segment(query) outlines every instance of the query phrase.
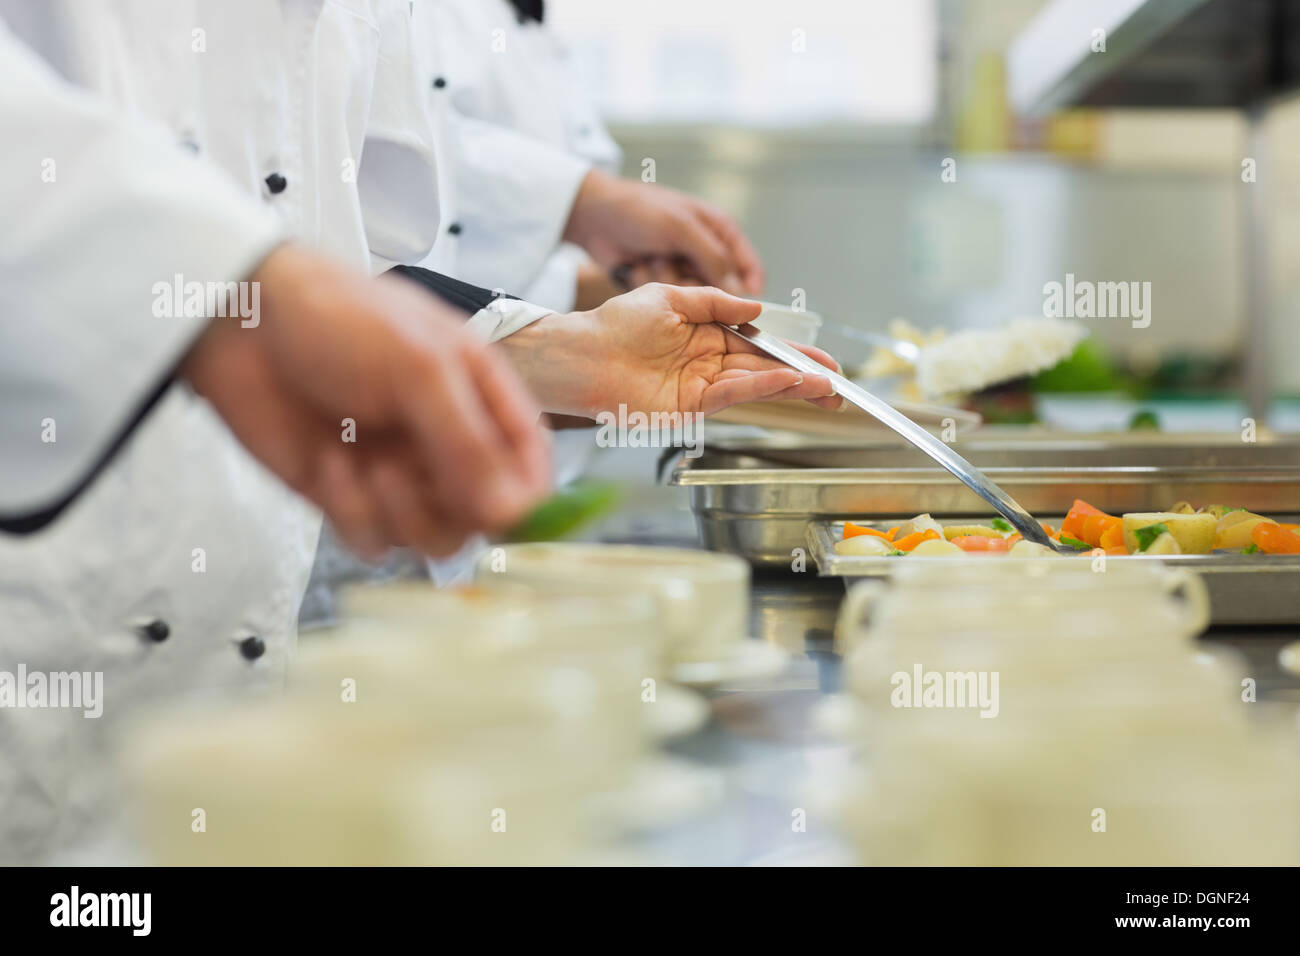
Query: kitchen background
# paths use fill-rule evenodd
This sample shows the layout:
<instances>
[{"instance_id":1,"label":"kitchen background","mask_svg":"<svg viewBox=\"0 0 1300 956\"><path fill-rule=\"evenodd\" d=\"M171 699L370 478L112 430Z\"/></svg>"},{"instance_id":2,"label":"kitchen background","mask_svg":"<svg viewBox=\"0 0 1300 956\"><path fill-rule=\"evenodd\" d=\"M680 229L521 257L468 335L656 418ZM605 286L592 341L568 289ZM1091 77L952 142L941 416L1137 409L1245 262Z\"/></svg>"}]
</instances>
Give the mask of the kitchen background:
<instances>
[{"instance_id":1,"label":"kitchen background","mask_svg":"<svg viewBox=\"0 0 1300 956\"><path fill-rule=\"evenodd\" d=\"M626 154L627 174L639 175L644 158L654 159L657 181L704 195L738 215L770 267L767 299L787 302L795 288L806 290L808 307L837 322L877 328L900 315L925 328L987 325L1043 311L1043 285L1072 273L1080 280L1151 282L1151 327L1136 330L1123 318L1086 321L1110 363L1144 396L1243 398L1249 273L1248 190L1266 190L1268 350L1273 397L1300 396L1300 282L1300 99L1280 100L1264 111L1257 143L1243 112L1235 109L1075 109L1026 120L1009 105L1007 59L1011 44L1049 4L1041 0L709 0L659 0L654 4L612 4L604 0L552 0L547 7ZM851 361L865 356L862 347L826 333L821 342ZM1275 426L1298 427L1292 401L1274 413ZM1259 182L1242 182L1242 160L1256 158ZM957 182L941 181L942 162L954 157Z\"/></svg>"}]
</instances>

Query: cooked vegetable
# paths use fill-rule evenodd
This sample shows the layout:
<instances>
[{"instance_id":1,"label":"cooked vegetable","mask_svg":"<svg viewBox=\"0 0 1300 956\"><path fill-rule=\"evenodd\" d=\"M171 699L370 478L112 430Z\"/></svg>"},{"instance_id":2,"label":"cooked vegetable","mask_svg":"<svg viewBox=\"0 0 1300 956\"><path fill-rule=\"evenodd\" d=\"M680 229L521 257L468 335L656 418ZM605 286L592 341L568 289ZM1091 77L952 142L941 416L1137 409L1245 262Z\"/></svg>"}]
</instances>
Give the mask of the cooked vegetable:
<instances>
[{"instance_id":1,"label":"cooked vegetable","mask_svg":"<svg viewBox=\"0 0 1300 956\"><path fill-rule=\"evenodd\" d=\"M844 524L843 539L847 539L858 536L863 535L877 536L883 539L888 539L888 534L879 530L856 524L847 520Z\"/></svg>"},{"instance_id":2,"label":"cooked vegetable","mask_svg":"<svg viewBox=\"0 0 1300 956\"><path fill-rule=\"evenodd\" d=\"M1262 523L1276 524L1271 519L1243 510L1235 510L1224 514L1217 523L1214 541L1214 548L1236 550L1246 547L1253 539L1252 535L1255 527Z\"/></svg>"},{"instance_id":3,"label":"cooked vegetable","mask_svg":"<svg viewBox=\"0 0 1300 956\"><path fill-rule=\"evenodd\" d=\"M943 537L943 528L930 514L926 513L917 516L899 526L895 540L900 540L913 534L933 531L937 537Z\"/></svg>"},{"instance_id":4,"label":"cooked vegetable","mask_svg":"<svg viewBox=\"0 0 1300 956\"><path fill-rule=\"evenodd\" d=\"M1137 543L1136 552L1146 552L1160 536L1170 534L1166 524L1161 523L1135 528L1134 535Z\"/></svg>"},{"instance_id":5,"label":"cooked vegetable","mask_svg":"<svg viewBox=\"0 0 1300 956\"><path fill-rule=\"evenodd\" d=\"M966 552L1008 552L1014 543L1011 539L996 535L989 536L979 535L962 535L951 539L951 543Z\"/></svg>"},{"instance_id":6,"label":"cooked vegetable","mask_svg":"<svg viewBox=\"0 0 1300 956\"><path fill-rule=\"evenodd\" d=\"M1099 540L1098 545L1104 549L1109 550L1116 548L1124 548L1122 520L1116 522L1105 530L1101 535Z\"/></svg>"},{"instance_id":7,"label":"cooked vegetable","mask_svg":"<svg viewBox=\"0 0 1300 956\"><path fill-rule=\"evenodd\" d=\"M560 491L537 507L506 533L505 540L514 543L549 541L561 538L614 508L621 499L621 491L617 485L606 482L587 481L576 483Z\"/></svg>"},{"instance_id":8,"label":"cooked vegetable","mask_svg":"<svg viewBox=\"0 0 1300 956\"><path fill-rule=\"evenodd\" d=\"M837 542L835 547L836 553L843 555L864 556L883 556L895 554L895 549L892 544L882 537L871 535L858 535L853 537L849 537Z\"/></svg>"},{"instance_id":9,"label":"cooked vegetable","mask_svg":"<svg viewBox=\"0 0 1300 956\"><path fill-rule=\"evenodd\" d=\"M1080 540L1084 540L1082 532L1084 520L1088 515L1106 514L1080 499L1075 499L1066 517L1061 526L1061 534Z\"/></svg>"},{"instance_id":10,"label":"cooked vegetable","mask_svg":"<svg viewBox=\"0 0 1300 956\"><path fill-rule=\"evenodd\" d=\"M1086 544L1089 548L1106 546L1101 543L1102 536L1115 527L1122 527L1121 519L1101 511L1081 500L1076 500L1062 525L1061 533Z\"/></svg>"},{"instance_id":11,"label":"cooked vegetable","mask_svg":"<svg viewBox=\"0 0 1300 956\"><path fill-rule=\"evenodd\" d=\"M965 553L961 547L940 537L925 540L916 545L910 553L915 556L929 556L960 555Z\"/></svg>"},{"instance_id":12,"label":"cooked vegetable","mask_svg":"<svg viewBox=\"0 0 1300 956\"><path fill-rule=\"evenodd\" d=\"M1160 430L1161 425L1158 417L1155 412L1148 410L1142 410L1135 413L1131 418L1128 426L1129 430Z\"/></svg>"},{"instance_id":13,"label":"cooked vegetable","mask_svg":"<svg viewBox=\"0 0 1300 956\"><path fill-rule=\"evenodd\" d=\"M967 536L986 537L1000 537L997 529L991 526L970 524L956 525L949 524L944 527L944 536L949 540L954 540L959 537Z\"/></svg>"},{"instance_id":14,"label":"cooked vegetable","mask_svg":"<svg viewBox=\"0 0 1300 956\"><path fill-rule=\"evenodd\" d=\"M892 543L895 548L902 551L909 552L923 541L938 539L942 537L941 530L934 530L929 529L900 537Z\"/></svg>"},{"instance_id":15,"label":"cooked vegetable","mask_svg":"<svg viewBox=\"0 0 1300 956\"><path fill-rule=\"evenodd\" d=\"M1168 531L1159 534L1142 552L1151 555L1175 555L1183 553L1175 537ZM1139 534L1163 526L1157 525L1139 530Z\"/></svg>"},{"instance_id":16,"label":"cooked vegetable","mask_svg":"<svg viewBox=\"0 0 1300 956\"><path fill-rule=\"evenodd\" d=\"M1275 523L1255 523L1251 534L1252 542L1261 550L1270 554L1300 554L1300 534L1286 529Z\"/></svg>"},{"instance_id":17,"label":"cooked vegetable","mask_svg":"<svg viewBox=\"0 0 1300 956\"><path fill-rule=\"evenodd\" d=\"M1080 552L1101 552L1116 556L1135 554L1155 555L1206 554L1215 549L1234 550L1244 553L1300 554L1300 525L1279 523L1244 509L1214 504L1195 511L1188 501L1177 502L1167 512L1131 513L1118 517L1104 512L1081 499L1075 499L1058 533L1048 524L1041 525L1048 537ZM985 554L1005 554L1043 556L1057 554L1051 548L1027 541L1003 517L990 518L988 524L951 524L945 527L928 514L919 515L887 532L845 520L842 540L835 545L839 554L875 556Z\"/></svg>"},{"instance_id":18,"label":"cooked vegetable","mask_svg":"<svg viewBox=\"0 0 1300 956\"><path fill-rule=\"evenodd\" d=\"M1130 553L1136 553L1141 550L1137 533L1141 528L1162 524L1178 543L1181 553L1192 554L1208 554L1214 549L1216 520L1209 514L1179 514L1162 512L1158 513L1130 513L1123 516L1123 543ZM1148 535L1149 539L1153 541L1155 537Z\"/></svg>"}]
</instances>

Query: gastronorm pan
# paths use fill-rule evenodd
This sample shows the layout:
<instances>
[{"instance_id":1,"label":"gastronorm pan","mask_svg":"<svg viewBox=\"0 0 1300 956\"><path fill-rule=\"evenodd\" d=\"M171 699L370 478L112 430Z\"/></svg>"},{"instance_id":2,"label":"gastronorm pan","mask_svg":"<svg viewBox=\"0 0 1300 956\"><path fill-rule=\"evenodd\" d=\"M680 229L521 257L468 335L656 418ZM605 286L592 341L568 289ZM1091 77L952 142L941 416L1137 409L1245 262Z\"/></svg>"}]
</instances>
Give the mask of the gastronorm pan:
<instances>
[{"instance_id":1,"label":"gastronorm pan","mask_svg":"<svg viewBox=\"0 0 1300 956\"><path fill-rule=\"evenodd\" d=\"M1133 555L1106 557L1107 562L1158 562L1196 572L1205 583L1211 606L1211 625L1279 625L1300 624L1300 555L1241 554L1222 552L1203 555L1197 554L1162 556ZM905 561L930 561L995 562L1005 560L1089 561L1088 555L1016 559L995 555L950 558L840 555L833 548L843 535L843 521L814 521L806 527L806 543L809 555L821 575L849 578L886 578ZM1063 516L1059 514L1041 518L1054 526L1059 526ZM1270 515L1283 520L1294 520L1294 516ZM893 523L880 521L876 526Z\"/></svg>"},{"instance_id":2,"label":"gastronorm pan","mask_svg":"<svg viewBox=\"0 0 1300 956\"><path fill-rule=\"evenodd\" d=\"M808 522L849 518L906 517L925 512L941 518L989 515L988 504L920 453L892 442L847 445L752 439L742 443L708 445L701 456L678 461L670 483L687 488L703 544L710 549L736 553L759 565L790 567L793 549L804 547ZM1250 444L1225 437L1204 438L1153 434L1145 435L1060 435L1050 438L961 438L956 448L1036 516L1063 514L1078 497L1109 513L1163 510L1183 499L1198 506L1218 502L1274 516L1300 513L1300 440L1268 440Z\"/></svg>"}]
</instances>

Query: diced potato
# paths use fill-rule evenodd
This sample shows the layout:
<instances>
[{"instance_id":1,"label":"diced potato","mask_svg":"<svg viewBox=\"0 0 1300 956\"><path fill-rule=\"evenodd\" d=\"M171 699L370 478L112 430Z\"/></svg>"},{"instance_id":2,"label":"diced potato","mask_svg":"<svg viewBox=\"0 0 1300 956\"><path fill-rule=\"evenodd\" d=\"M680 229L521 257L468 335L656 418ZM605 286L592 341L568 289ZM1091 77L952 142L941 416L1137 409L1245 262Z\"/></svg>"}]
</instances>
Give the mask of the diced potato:
<instances>
[{"instance_id":1,"label":"diced potato","mask_svg":"<svg viewBox=\"0 0 1300 956\"><path fill-rule=\"evenodd\" d=\"M924 513L902 524L895 536L895 540L900 540L910 534L932 530L943 537L944 529L929 513Z\"/></svg>"},{"instance_id":2,"label":"diced potato","mask_svg":"<svg viewBox=\"0 0 1300 956\"><path fill-rule=\"evenodd\" d=\"M1140 553L1136 533L1137 529L1156 524L1165 524L1180 549L1179 553L1194 554L1208 554L1214 549L1217 520L1212 514L1176 514L1168 512L1156 513L1131 513L1123 515L1122 524L1124 544L1130 554Z\"/></svg>"},{"instance_id":3,"label":"diced potato","mask_svg":"<svg viewBox=\"0 0 1300 956\"><path fill-rule=\"evenodd\" d=\"M1270 518L1243 511L1235 511L1224 515L1218 522L1214 544L1215 548L1237 550L1248 547L1252 542L1252 533L1255 527L1263 522L1276 523Z\"/></svg>"},{"instance_id":4,"label":"diced potato","mask_svg":"<svg viewBox=\"0 0 1300 956\"><path fill-rule=\"evenodd\" d=\"M1012 546L1009 552L1009 556L1018 558L1027 557L1042 557L1055 556L1056 552L1042 544L1022 539Z\"/></svg>"},{"instance_id":5,"label":"diced potato","mask_svg":"<svg viewBox=\"0 0 1300 956\"><path fill-rule=\"evenodd\" d=\"M1228 511L1228 506L1220 504L1210 504L1198 509L1198 513L1204 513L1213 514L1216 518L1220 518Z\"/></svg>"},{"instance_id":6,"label":"diced potato","mask_svg":"<svg viewBox=\"0 0 1300 956\"><path fill-rule=\"evenodd\" d=\"M965 525L951 524L944 527L944 535L946 539L950 540L956 537L963 536L996 537L1003 536L1001 532L989 526L970 524Z\"/></svg>"},{"instance_id":7,"label":"diced potato","mask_svg":"<svg viewBox=\"0 0 1300 956\"><path fill-rule=\"evenodd\" d=\"M966 553L962 548L948 541L941 539L932 539L921 542L908 553L912 556L941 556L962 555Z\"/></svg>"},{"instance_id":8,"label":"diced potato","mask_svg":"<svg viewBox=\"0 0 1300 956\"><path fill-rule=\"evenodd\" d=\"M1168 513L1177 514L1192 514L1196 513L1196 509L1187 501L1180 501L1166 510Z\"/></svg>"},{"instance_id":9,"label":"diced potato","mask_svg":"<svg viewBox=\"0 0 1300 956\"><path fill-rule=\"evenodd\" d=\"M837 554L853 556L872 556L891 555L895 550L890 542L882 538L872 535L859 535L854 537L836 542L835 549Z\"/></svg>"},{"instance_id":10,"label":"diced potato","mask_svg":"<svg viewBox=\"0 0 1300 956\"><path fill-rule=\"evenodd\" d=\"M1183 553L1178 541L1171 532L1164 532L1156 538L1143 554L1152 555L1175 555Z\"/></svg>"}]
</instances>

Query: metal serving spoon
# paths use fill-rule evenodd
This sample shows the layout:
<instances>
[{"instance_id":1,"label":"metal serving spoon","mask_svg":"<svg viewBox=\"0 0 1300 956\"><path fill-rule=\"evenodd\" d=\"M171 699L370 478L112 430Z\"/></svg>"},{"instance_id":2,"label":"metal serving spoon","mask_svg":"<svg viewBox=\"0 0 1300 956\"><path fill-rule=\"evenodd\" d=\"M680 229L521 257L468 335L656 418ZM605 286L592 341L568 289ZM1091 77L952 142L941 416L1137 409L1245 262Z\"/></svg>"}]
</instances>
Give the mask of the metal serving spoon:
<instances>
[{"instance_id":1,"label":"metal serving spoon","mask_svg":"<svg viewBox=\"0 0 1300 956\"><path fill-rule=\"evenodd\" d=\"M762 351L800 372L825 376L830 379L835 393L872 416L936 461L999 512L1025 539L1063 553L1076 554L1075 550L1052 540L1043 530L1039 522L981 471L955 452L950 446L870 392L815 361L785 342L750 325L738 327L723 326L731 333L749 342Z\"/></svg>"}]
</instances>

